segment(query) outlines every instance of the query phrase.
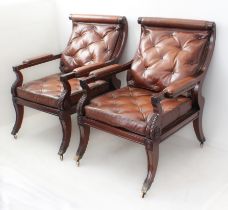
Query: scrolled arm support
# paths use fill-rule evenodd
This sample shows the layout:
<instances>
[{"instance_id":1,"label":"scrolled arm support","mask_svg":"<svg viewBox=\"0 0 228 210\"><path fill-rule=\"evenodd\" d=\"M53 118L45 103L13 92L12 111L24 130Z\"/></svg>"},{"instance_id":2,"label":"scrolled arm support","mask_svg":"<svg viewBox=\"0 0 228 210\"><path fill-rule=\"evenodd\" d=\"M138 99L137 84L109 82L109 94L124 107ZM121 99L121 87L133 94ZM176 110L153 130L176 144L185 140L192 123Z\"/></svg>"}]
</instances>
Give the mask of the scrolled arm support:
<instances>
[{"instance_id":1,"label":"scrolled arm support","mask_svg":"<svg viewBox=\"0 0 228 210\"><path fill-rule=\"evenodd\" d=\"M60 81L62 82L64 90L63 91L61 94L61 95L58 102L58 108L63 110L69 108L70 108L71 100L71 96L70 98L71 92L71 87L69 81L71 79L75 78L76 76L75 77L75 72L71 72L60 76Z\"/></svg>"},{"instance_id":2,"label":"scrolled arm support","mask_svg":"<svg viewBox=\"0 0 228 210\"><path fill-rule=\"evenodd\" d=\"M185 93L190 90L192 90L193 94L193 98L196 102L196 104L198 104L199 92L199 83L201 82L204 75L205 74L201 73L197 76L193 77L187 77L174 83L170 85L161 92L153 95L151 98L151 102L153 107L153 114L149 120L149 122L147 126L146 131L147 138L154 139L158 138L158 137L161 133L161 123L160 116L161 116L163 112L161 104L161 101L166 98L175 98Z\"/></svg>"},{"instance_id":3,"label":"scrolled arm support","mask_svg":"<svg viewBox=\"0 0 228 210\"><path fill-rule=\"evenodd\" d=\"M90 96L91 94L90 95L91 90L88 84L95 81L95 77L94 76L90 76L85 79L80 80L80 86L81 86L83 90L83 94L79 101L77 106L78 120L79 124L80 124L82 116L84 116L84 109L85 105L89 102L91 98Z\"/></svg>"},{"instance_id":4,"label":"scrolled arm support","mask_svg":"<svg viewBox=\"0 0 228 210\"><path fill-rule=\"evenodd\" d=\"M122 65L115 64L111 65L98 69L94 71L91 71L88 77L81 79L80 80L80 86L81 86L83 90L83 94L78 103L77 110L79 122L80 124L80 120L84 115L84 108L86 104L88 104L91 99L91 90L89 86L89 83L95 82L97 80L103 79L110 78L118 73L122 72L129 69L131 64L131 61L127 63Z\"/></svg>"},{"instance_id":5,"label":"scrolled arm support","mask_svg":"<svg viewBox=\"0 0 228 210\"><path fill-rule=\"evenodd\" d=\"M13 97L16 97L17 95L17 87L18 87L22 86L23 82L23 75L21 71L23 69L30 67L47 62L57 59L61 57L61 54L54 55L50 54L48 54L46 55L41 56L34 58L28 59L22 62L22 64L15 66L13 66L13 70L16 75L16 80L13 84L11 88L11 92Z\"/></svg>"},{"instance_id":6,"label":"scrolled arm support","mask_svg":"<svg viewBox=\"0 0 228 210\"><path fill-rule=\"evenodd\" d=\"M151 98L151 103L153 107L153 114L149 120L147 124L146 131L146 133L147 141L152 140L150 141L155 141L160 138L161 132L161 121L160 117L163 111L162 112L161 101L166 97L162 94L164 93L156 93L158 94L154 94ZM149 144L149 142L146 143Z\"/></svg>"},{"instance_id":7,"label":"scrolled arm support","mask_svg":"<svg viewBox=\"0 0 228 210\"><path fill-rule=\"evenodd\" d=\"M202 81L204 75L202 72L197 76L190 76L178 81L173 83L163 90L164 95L169 98L175 98L185 93L190 90L194 89L196 85Z\"/></svg>"},{"instance_id":8,"label":"scrolled arm support","mask_svg":"<svg viewBox=\"0 0 228 210\"><path fill-rule=\"evenodd\" d=\"M23 73L22 75L21 71L19 71L17 67L13 67L13 70L16 75L16 79L11 88L11 93L13 97L16 97L17 95L17 87L18 87L22 86L23 82Z\"/></svg>"}]
</instances>

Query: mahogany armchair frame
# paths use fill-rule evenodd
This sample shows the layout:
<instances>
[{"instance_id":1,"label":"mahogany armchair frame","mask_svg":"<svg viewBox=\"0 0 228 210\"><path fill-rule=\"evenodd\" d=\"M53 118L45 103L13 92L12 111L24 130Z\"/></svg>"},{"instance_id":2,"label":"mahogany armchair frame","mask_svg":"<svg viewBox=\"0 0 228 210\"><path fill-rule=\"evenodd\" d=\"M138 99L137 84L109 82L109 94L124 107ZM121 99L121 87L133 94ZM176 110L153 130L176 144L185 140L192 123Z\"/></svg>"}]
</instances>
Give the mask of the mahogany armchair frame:
<instances>
[{"instance_id":1,"label":"mahogany armchair frame","mask_svg":"<svg viewBox=\"0 0 228 210\"><path fill-rule=\"evenodd\" d=\"M123 65L115 65L99 69L91 72L89 77L80 81L81 86L85 91L78 104L78 123L80 130L80 143L75 157L78 167L80 160L84 154L89 140L90 126L137 143L144 145L146 151L148 164L147 169L147 175L142 188L142 197L144 197L146 193L150 188L155 176L158 163L159 153L159 144L172 134L176 132L184 126L193 121L193 125L196 136L202 146L206 139L205 138L202 127L202 118L205 98L202 95L202 85L211 60L215 44L216 34L216 27L214 22L206 22L204 29L210 31L210 38L206 46L198 74L193 77L189 77L172 84L159 93L155 94L151 97L151 103L154 108L154 112L149 121L146 128L146 135L142 136L132 132L119 128L110 126L110 125L91 119L85 116L85 111L84 107L88 104L91 99L91 91L88 84L99 79L107 79L118 73L129 70L131 66L132 61ZM164 128L161 128L161 118L162 112L161 101L165 98L174 98L187 93L192 99L192 110L183 116L174 121ZM183 27L182 24L175 23L175 18L174 20L157 22L157 25L163 24L164 26ZM139 18L137 23L144 25L148 25L147 18ZM187 23L187 27L191 27L191 23Z\"/></svg>"},{"instance_id":2,"label":"mahogany armchair frame","mask_svg":"<svg viewBox=\"0 0 228 210\"><path fill-rule=\"evenodd\" d=\"M68 80L75 78L79 78L83 76L88 75L89 72L118 62L125 46L128 33L128 26L127 22L126 17L120 16L117 21L121 28L119 28L123 31L117 41L116 46L111 59L104 63L94 64L83 66L75 69L77 70L69 73L63 74L60 77L60 81L62 82L64 89L58 101L58 108L53 108L53 107L40 104L21 98L17 96L17 88L23 85L23 77L22 70L61 58L61 53L56 55L48 54L25 60L19 65L13 67L13 70L16 75L16 80L13 84L11 88L12 99L16 114L16 120L13 128L11 133L16 140L17 134L22 124L23 117L24 113L24 106L30 107L34 109L48 113L53 115L58 116L61 124L63 135L61 144L59 149L58 154L63 161L63 155L66 151L69 145L72 130L71 117L72 114L76 113L76 108L77 104L71 106L71 87ZM88 15L71 15L68 19L81 22L96 23L112 23L113 19L107 20L106 16ZM113 77L109 78L110 90L120 87L120 81L113 74Z\"/></svg>"}]
</instances>

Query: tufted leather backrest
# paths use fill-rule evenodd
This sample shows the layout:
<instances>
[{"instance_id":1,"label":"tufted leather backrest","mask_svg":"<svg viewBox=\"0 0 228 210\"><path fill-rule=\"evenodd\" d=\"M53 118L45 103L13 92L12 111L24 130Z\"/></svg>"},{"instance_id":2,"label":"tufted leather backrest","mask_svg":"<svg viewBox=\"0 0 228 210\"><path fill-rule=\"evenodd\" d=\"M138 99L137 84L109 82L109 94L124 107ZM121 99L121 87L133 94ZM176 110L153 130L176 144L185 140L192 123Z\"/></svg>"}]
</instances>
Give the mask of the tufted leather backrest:
<instances>
[{"instance_id":1,"label":"tufted leather backrest","mask_svg":"<svg viewBox=\"0 0 228 210\"><path fill-rule=\"evenodd\" d=\"M211 22L191 20L155 18L139 18L139 23L141 23L141 37L138 49L134 58L129 75L129 84L135 86L143 87L157 92L162 90L173 82L184 78L196 74L199 70L204 60L204 53L210 39Z\"/></svg>"},{"instance_id":2,"label":"tufted leather backrest","mask_svg":"<svg viewBox=\"0 0 228 210\"><path fill-rule=\"evenodd\" d=\"M107 16L85 15L71 15L70 18L72 20L73 26L72 33L67 46L65 50L63 51L60 63L60 68L63 73L69 72L78 67L84 66L90 64L105 63L109 61L116 61L119 57L126 39L127 27L126 17L116 16Z\"/></svg>"}]
</instances>

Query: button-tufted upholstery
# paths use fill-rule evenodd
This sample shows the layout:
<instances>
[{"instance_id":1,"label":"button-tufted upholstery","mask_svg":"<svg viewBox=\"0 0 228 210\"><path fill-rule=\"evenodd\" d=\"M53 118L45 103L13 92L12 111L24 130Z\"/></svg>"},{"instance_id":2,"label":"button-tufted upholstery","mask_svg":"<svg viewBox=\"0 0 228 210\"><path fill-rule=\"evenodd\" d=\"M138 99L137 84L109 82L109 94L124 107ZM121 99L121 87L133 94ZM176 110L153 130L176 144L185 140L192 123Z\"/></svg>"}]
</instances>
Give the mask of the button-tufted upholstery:
<instances>
[{"instance_id":1,"label":"button-tufted upholstery","mask_svg":"<svg viewBox=\"0 0 228 210\"><path fill-rule=\"evenodd\" d=\"M148 121L154 113L151 101L151 96L156 93L163 90L172 84L195 75L201 66L202 56L210 35L208 31L204 27L205 22L197 22L192 25L192 21L179 21L175 28L173 23L164 19L146 19L145 17L144 22L141 26L142 31L139 46L128 73L128 86L105 94L94 99L85 108L85 112L87 117L109 124L112 126L119 127L144 136ZM161 118L161 127L163 128L188 112L192 109L192 99L181 95L181 97L171 99L167 98L161 101L163 112Z\"/></svg>"},{"instance_id":2,"label":"button-tufted upholstery","mask_svg":"<svg viewBox=\"0 0 228 210\"><path fill-rule=\"evenodd\" d=\"M139 17L138 22L141 26L141 36L139 46L135 56L132 60L122 65L114 65L98 69L89 73L89 77L81 82L85 92L78 106L78 122L80 129L80 141L75 158L78 166L86 150L89 141L90 127L101 130L140 144L144 145L147 158L147 174L143 184L141 192L143 198L151 186L156 174L159 157L159 144L173 134L189 123L193 123L194 130L201 147L206 140L203 132L202 117L204 102L204 98L202 95L202 84L211 60L215 44L216 30L215 23L209 21L146 17ZM107 75L112 76L127 70L127 86L119 89L103 93L95 98L90 96L90 89L86 86L92 81L98 80L107 77Z\"/></svg>"},{"instance_id":3,"label":"button-tufted upholstery","mask_svg":"<svg viewBox=\"0 0 228 210\"><path fill-rule=\"evenodd\" d=\"M16 114L16 120L12 131L12 135L16 136L20 129L22 124L24 113L24 106L26 106L57 116L61 124L62 132L62 141L58 152L61 160L69 145L72 128L71 115L77 112L76 106L81 101L79 100L84 92L81 87L79 79L86 79L92 71L100 68L118 63L126 43L128 32L128 26L126 16L95 15L83 14L71 14L69 18L72 22L73 26L71 37L65 50L61 53L55 55L51 54L47 54L30 58L23 61L22 64L14 66L13 70L16 75L16 80L11 87L12 99ZM54 74L26 83L24 82L22 70L41 64L52 61L60 59L60 69L61 73ZM88 84L91 91L90 96L93 97L118 87L120 86L120 81L114 76L99 79Z\"/></svg>"},{"instance_id":4,"label":"button-tufted upholstery","mask_svg":"<svg viewBox=\"0 0 228 210\"><path fill-rule=\"evenodd\" d=\"M208 40L208 31L190 30L183 29L165 28L154 27L142 25L142 30L140 42L139 47L133 61L130 72L132 84L137 87L143 87L157 92L162 90L170 84L181 79L185 77L194 75L197 71L200 65L201 57L203 51Z\"/></svg>"},{"instance_id":5,"label":"button-tufted upholstery","mask_svg":"<svg viewBox=\"0 0 228 210\"><path fill-rule=\"evenodd\" d=\"M26 83L20 87L17 88L17 92L18 96L27 100L40 104L45 105L56 108L58 107L58 101L64 89L61 81L60 80L60 74L54 74L49 76L36 80ZM70 80L69 81L71 88L71 101L72 105L76 104L81 96L82 94L82 90L78 79L75 78ZM107 82L99 80L93 83L90 83L90 88L94 90L96 89L97 91L101 92L108 89L109 86ZM103 91L98 91L101 90Z\"/></svg>"},{"instance_id":6,"label":"button-tufted upholstery","mask_svg":"<svg viewBox=\"0 0 228 210\"><path fill-rule=\"evenodd\" d=\"M72 33L67 46L63 52L60 59L60 68L63 73L74 71L77 77L87 76L96 66L96 64L101 65L110 63L117 62L122 52L127 36L127 22L125 16L110 16L88 15L83 15L73 14L69 16L73 25ZM40 104L56 108L58 108L58 103L64 90L63 84L60 80L60 74L55 74L24 84L17 88L17 96L30 101ZM71 88L71 100L72 106L76 105L82 94L82 90L79 83L77 78L69 80ZM106 90L109 86L107 82L103 81L98 81L91 84L91 88L98 90L100 85L100 89ZM45 60L49 55L41 57ZM25 63L31 62L29 59ZM32 59L33 63L34 59Z\"/></svg>"},{"instance_id":7,"label":"button-tufted upholstery","mask_svg":"<svg viewBox=\"0 0 228 210\"><path fill-rule=\"evenodd\" d=\"M137 88L129 87L125 87L120 89L107 93L101 96L95 98L90 101L90 104L85 107L86 116L93 119L106 123L113 126L122 128L141 135L145 135L146 126L149 120L153 113L153 108L151 104L151 97L153 92L148 90ZM175 99L165 99L161 102L164 113L162 117L162 127L164 127L175 120L179 117L187 113L192 107L192 103L190 99L185 97L179 97Z\"/></svg>"},{"instance_id":8,"label":"button-tufted upholstery","mask_svg":"<svg viewBox=\"0 0 228 210\"><path fill-rule=\"evenodd\" d=\"M63 72L69 72L78 67L90 64L99 63L104 63L112 58L120 33L120 24L111 24L89 23L83 23L73 22L73 29L72 34L68 43L68 45L62 54L60 67Z\"/></svg>"}]
</instances>

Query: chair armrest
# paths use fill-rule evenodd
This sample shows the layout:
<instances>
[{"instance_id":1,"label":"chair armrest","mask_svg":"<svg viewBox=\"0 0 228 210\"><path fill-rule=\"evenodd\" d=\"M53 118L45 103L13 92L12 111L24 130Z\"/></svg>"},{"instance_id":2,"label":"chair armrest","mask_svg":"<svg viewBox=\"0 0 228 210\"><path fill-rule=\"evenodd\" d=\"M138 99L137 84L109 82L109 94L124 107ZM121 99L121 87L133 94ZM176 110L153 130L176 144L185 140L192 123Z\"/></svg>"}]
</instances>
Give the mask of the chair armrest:
<instances>
[{"instance_id":1,"label":"chair armrest","mask_svg":"<svg viewBox=\"0 0 228 210\"><path fill-rule=\"evenodd\" d=\"M65 89L69 91L70 91L70 89L69 80L75 78L81 77L86 75L93 70L103 66L108 65L107 63L105 64L94 64L86 66L80 67L72 71L72 72L61 75L60 76L60 80L63 84L64 88ZM95 79L93 75L92 76L92 80L96 81L95 80ZM84 79L87 80L87 79L88 78ZM108 67L103 67L106 68ZM113 66L112 64L111 66ZM90 76L89 78L91 78Z\"/></svg>"},{"instance_id":2,"label":"chair armrest","mask_svg":"<svg viewBox=\"0 0 228 210\"><path fill-rule=\"evenodd\" d=\"M96 78L97 79L98 79L109 76L110 75L116 74L122 71L123 71L122 66L118 64L114 64L109 66L108 66L95 70L91 72L90 72L89 76L92 76Z\"/></svg>"},{"instance_id":3,"label":"chair armrest","mask_svg":"<svg viewBox=\"0 0 228 210\"><path fill-rule=\"evenodd\" d=\"M43 63L51 61L57 59L61 57L61 54L54 55L52 54L48 54L41 56L25 60L22 64L14 66L13 65L13 70L16 75L16 80L13 84L11 88L11 92L14 97L18 96L17 95L17 90L16 92L17 87L18 87L22 86L23 82L23 75L21 71L23 69L37 65Z\"/></svg>"},{"instance_id":4,"label":"chair armrest","mask_svg":"<svg viewBox=\"0 0 228 210\"><path fill-rule=\"evenodd\" d=\"M40 64L51 61L57 59L61 57L61 54L55 54L57 55L50 54L46 54L44 55L38 56L33 58L27 59L22 62L22 64L17 65L13 67L15 71L16 70L19 71L19 70L34 66Z\"/></svg>"},{"instance_id":5,"label":"chair armrest","mask_svg":"<svg viewBox=\"0 0 228 210\"><path fill-rule=\"evenodd\" d=\"M131 61L127 63L122 65L117 64L113 64L90 72L89 76L94 78L95 80L102 79L106 77L108 77L119 73L127 70L130 68L132 62Z\"/></svg>"},{"instance_id":6,"label":"chair armrest","mask_svg":"<svg viewBox=\"0 0 228 210\"><path fill-rule=\"evenodd\" d=\"M73 70L74 73L75 71L75 76L77 77L88 76L89 73L94 70L110 65L110 62L106 63L100 63L92 64L80 67Z\"/></svg>"},{"instance_id":7,"label":"chair armrest","mask_svg":"<svg viewBox=\"0 0 228 210\"><path fill-rule=\"evenodd\" d=\"M164 89L163 92L164 93L166 97L170 98L174 98L180 95L185 93L195 87L195 84L196 86L198 82L199 83L202 78L203 74L198 75L200 76L193 77L195 76L190 76L176 82L175 82Z\"/></svg>"},{"instance_id":8,"label":"chair armrest","mask_svg":"<svg viewBox=\"0 0 228 210\"><path fill-rule=\"evenodd\" d=\"M29 64L39 62L41 62L48 59L53 58L54 55L52 54L43 54L45 55L38 56L24 60L22 63L25 64Z\"/></svg>"},{"instance_id":9,"label":"chair armrest","mask_svg":"<svg viewBox=\"0 0 228 210\"><path fill-rule=\"evenodd\" d=\"M119 67L120 65L115 64L98 69L103 71L98 71L96 70L92 72L91 71L94 69L96 69L101 66L108 65L107 63L105 64L94 64L86 66L81 67L76 69L69 73L61 75L60 77L60 81L62 82L64 89L64 90L61 97L60 97L62 100L61 104L60 102L61 108L64 104L64 101L70 100L71 86L70 88L69 80L75 78L76 78L87 75L90 71L89 77L85 78L86 79L80 79L80 84L83 89L90 90L88 84L86 84L92 82L104 76L105 75L100 73L104 71L103 69L107 69L106 71L113 69L118 66L117 70L119 70ZM106 75L108 74L106 73L104 74ZM95 74L92 73L95 72ZM81 80L82 80L84 81L82 82Z\"/></svg>"},{"instance_id":10,"label":"chair armrest","mask_svg":"<svg viewBox=\"0 0 228 210\"><path fill-rule=\"evenodd\" d=\"M151 103L153 107L153 114L148 121L148 127L146 130L148 136L152 138L153 138L157 135L160 135L161 130L160 126L161 120L161 116L163 113L162 107L161 105L161 101L166 98L174 98L179 96L180 95L193 88L201 81L204 74L202 73L197 76L193 77L187 77L172 84L166 88L161 92L153 94L151 98Z\"/></svg>"}]
</instances>

